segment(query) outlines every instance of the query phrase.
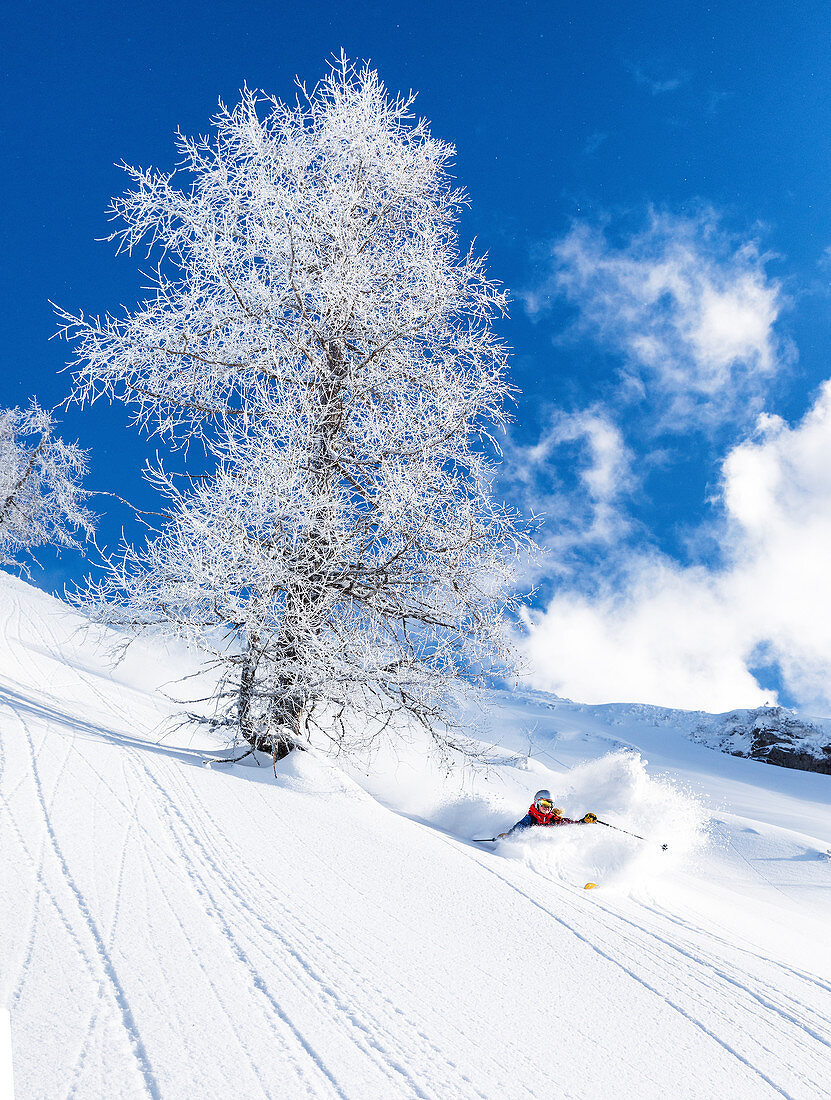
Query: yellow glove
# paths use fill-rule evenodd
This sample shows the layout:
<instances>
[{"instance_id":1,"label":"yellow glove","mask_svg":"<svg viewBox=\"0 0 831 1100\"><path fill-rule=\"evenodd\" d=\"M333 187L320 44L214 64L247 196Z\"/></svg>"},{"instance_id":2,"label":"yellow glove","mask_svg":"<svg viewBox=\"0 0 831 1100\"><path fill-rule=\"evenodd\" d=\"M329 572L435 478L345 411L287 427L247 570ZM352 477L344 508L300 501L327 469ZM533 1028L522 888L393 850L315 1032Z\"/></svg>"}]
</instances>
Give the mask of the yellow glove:
<instances>
[{"instance_id":1,"label":"yellow glove","mask_svg":"<svg viewBox=\"0 0 831 1100\"><path fill-rule=\"evenodd\" d=\"M597 819L596 814L589 812L581 819L583 823L596 823Z\"/></svg>"}]
</instances>

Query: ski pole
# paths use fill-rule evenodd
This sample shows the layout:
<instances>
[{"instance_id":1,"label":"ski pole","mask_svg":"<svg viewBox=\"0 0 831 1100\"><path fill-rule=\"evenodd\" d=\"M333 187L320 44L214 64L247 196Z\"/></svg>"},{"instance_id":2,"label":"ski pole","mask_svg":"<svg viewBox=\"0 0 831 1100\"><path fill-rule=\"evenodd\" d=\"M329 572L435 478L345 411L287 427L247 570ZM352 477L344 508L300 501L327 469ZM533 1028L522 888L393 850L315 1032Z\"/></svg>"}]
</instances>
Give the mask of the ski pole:
<instances>
[{"instance_id":1,"label":"ski pole","mask_svg":"<svg viewBox=\"0 0 831 1100\"><path fill-rule=\"evenodd\" d=\"M624 833L646 842L646 838L624 829L601 820L598 818L595 822ZM668 844L662 844L661 846L664 851L668 848Z\"/></svg>"},{"instance_id":2,"label":"ski pole","mask_svg":"<svg viewBox=\"0 0 831 1100\"><path fill-rule=\"evenodd\" d=\"M475 838L471 841L475 843L481 843L492 842L499 838L494 837L492 838Z\"/></svg>"},{"instance_id":3,"label":"ski pole","mask_svg":"<svg viewBox=\"0 0 831 1100\"><path fill-rule=\"evenodd\" d=\"M643 837L621 828L601 820L602 819L596 818L596 823L606 826L625 833L638 839L645 840Z\"/></svg>"}]
</instances>

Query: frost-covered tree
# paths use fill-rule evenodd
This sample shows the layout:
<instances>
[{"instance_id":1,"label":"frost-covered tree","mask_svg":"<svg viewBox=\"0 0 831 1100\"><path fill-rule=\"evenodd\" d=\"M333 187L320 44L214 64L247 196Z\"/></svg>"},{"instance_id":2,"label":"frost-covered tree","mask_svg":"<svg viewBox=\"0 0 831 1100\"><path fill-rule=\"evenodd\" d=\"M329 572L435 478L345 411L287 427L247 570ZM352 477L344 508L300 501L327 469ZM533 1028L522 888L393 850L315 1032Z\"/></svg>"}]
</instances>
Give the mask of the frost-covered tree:
<instances>
[{"instance_id":1,"label":"frost-covered tree","mask_svg":"<svg viewBox=\"0 0 831 1100\"><path fill-rule=\"evenodd\" d=\"M0 410L0 565L13 566L28 573L27 564L19 556L43 545L80 549L80 537L92 534L94 517L84 504L88 494L81 487L87 471L86 453L75 445L66 443L55 435L55 424L51 415L32 400L26 409L15 408Z\"/></svg>"},{"instance_id":2,"label":"frost-covered tree","mask_svg":"<svg viewBox=\"0 0 831 1100\"><path fill-rule=\"evenodd\" d=\"M316 728L347 749L358 726L343 719L356 710L387 722L403 710L420 719L442 745L448 743L448 703L455 686L510 658L504 615L510 605L511 561L531 540L514 514L491 498L491 433L505 421L506 350L491 329L506 300L472 251L459 253L456 224L465 195L453 186L446 168L455 151L411 116L412 98L391 98L372 69L354 69L343 59L318 86L291 105L246 89L233 110L220 105L211 138L177 137L182 166L174 175L127 167L134 187L112 205L122 225L112 237L130 252L143 242L159 254L151 297L122 317L61 316L77 347L76 395L87 402L103 396L128 403L138 424L188 455L187 469L174 474L158 464L149 474L165 501L157 531L140 547L125 546L88 597L97 616L115 622L168 625L205 648L225 670L218 715L252 745L281 755ZM196 440L209 460L195 467Z\"/></svg>"}]
</instances>

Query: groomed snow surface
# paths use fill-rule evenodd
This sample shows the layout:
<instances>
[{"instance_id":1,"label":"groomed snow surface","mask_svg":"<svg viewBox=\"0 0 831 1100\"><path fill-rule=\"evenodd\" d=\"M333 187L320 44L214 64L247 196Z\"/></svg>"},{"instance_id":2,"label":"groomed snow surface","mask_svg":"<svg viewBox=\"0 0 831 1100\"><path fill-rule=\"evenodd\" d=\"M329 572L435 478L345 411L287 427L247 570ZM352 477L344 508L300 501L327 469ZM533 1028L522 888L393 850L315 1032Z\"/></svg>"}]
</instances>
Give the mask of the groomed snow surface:
<instances>
[{"instance_id":1,"label":"groomed snow surface","mask_svg":"<svg viewBox=\"0 0 831 1100\"><path fill-rule=\"evenodd\" d=\"M170 733L171 701L156 688L188 669L182 653L144 642L113 669L105 641L59 602L10 577L0 578L0 831L3 877L0 895L0 1006L10 1008L17 1098L421 1098L770 1097L831 1097L831 860L831 776L785 770L720 754L688 739L689 717L642 707L582 707L538 693L495 693L477 723L490 767L447 775L424 760L419 742L345 769L318 753L295 753L280 766L204 766L219 746L189 728ZM648 838L643 842L599 825L569 827L490 845L471 842L510 827L543 785L574 818L587 811Z\"/></svg>"}]
</instances>

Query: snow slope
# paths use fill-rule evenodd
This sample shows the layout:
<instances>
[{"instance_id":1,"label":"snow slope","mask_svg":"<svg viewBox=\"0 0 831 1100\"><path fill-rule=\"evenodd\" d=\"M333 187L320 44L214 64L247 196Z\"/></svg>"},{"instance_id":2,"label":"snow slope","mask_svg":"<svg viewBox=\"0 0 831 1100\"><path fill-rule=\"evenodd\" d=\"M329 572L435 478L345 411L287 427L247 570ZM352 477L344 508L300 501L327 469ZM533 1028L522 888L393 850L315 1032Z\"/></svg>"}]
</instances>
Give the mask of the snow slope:
<instances>
[{"instance_id":1,"label":"snow slope","mask_svg":"<svg viewBox=\"0 0 831 1100\"><path fill-rule=\"evenodd\" d=\"M316 753L293 754L280 768L203 766L214 745L163 725L173 706L155 687L187 668L186 655L145 643L113 670L103 641L61 603L14 579L0 577L0 812L0 1003L11 1011L17 1097L183 1097L516 1098L528 1096L831 1097L831 863L822 857L831 842L831 777L782 769L719 754L684 737L684 716L634 707L581 707L538 693L494 694L480 722L492 766L448 777L424 762L417 743L346 769ZM548 786L572 816L590 810L649 839L641 842L596 825L487 846L470 842L511 825L538 786ZM591 873L600 888L581 888Z\"/></svg>"}]
</instances>

